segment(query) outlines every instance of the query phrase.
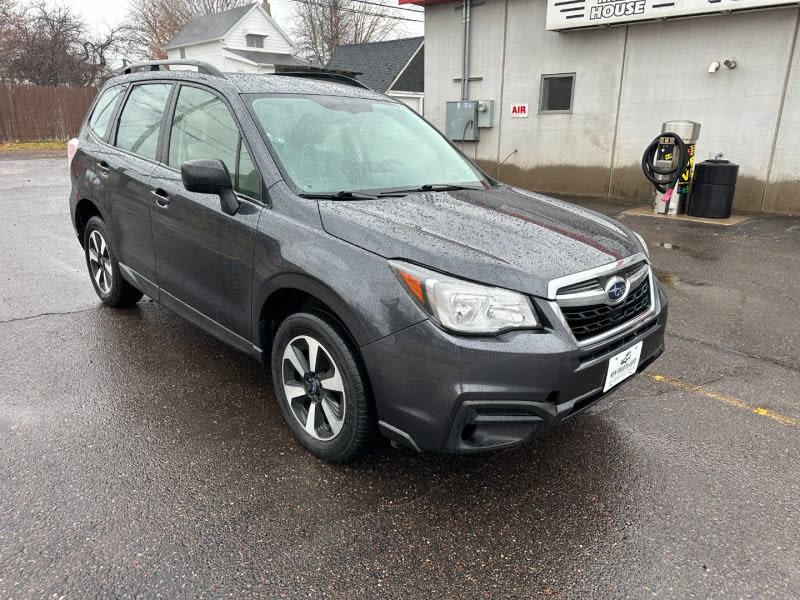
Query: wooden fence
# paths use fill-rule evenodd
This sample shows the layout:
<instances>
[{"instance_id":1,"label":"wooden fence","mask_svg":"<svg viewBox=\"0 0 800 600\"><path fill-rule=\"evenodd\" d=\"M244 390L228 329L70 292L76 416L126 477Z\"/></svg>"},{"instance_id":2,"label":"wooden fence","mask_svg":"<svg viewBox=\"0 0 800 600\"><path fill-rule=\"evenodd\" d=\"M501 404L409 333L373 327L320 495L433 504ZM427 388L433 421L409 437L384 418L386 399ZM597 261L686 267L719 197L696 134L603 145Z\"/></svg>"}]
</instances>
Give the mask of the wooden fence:
<instances>
[{"instance_id":1,"label":"wooden fence","mask_svg":"<svg viewBox=\"0 0 800 600\"><path fill-rule=\"evenodd\" d=\"M97 93L97 88L75 87L44 87L25 85L0 85L0 143L27 140L61 140L68 139L76 135L88 108Z\"/></svg>"}]
</instances>

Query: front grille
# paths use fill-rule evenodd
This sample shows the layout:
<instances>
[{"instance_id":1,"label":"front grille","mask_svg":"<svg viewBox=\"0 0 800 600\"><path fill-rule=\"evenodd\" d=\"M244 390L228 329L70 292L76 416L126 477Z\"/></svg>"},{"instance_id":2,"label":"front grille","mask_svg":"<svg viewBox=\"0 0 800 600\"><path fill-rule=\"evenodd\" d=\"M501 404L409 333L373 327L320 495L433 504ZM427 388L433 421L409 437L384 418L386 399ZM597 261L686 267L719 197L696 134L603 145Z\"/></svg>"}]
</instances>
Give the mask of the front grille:
<instances>
[{"instance_id":1,"label":"front grille","mask_svg":"<svg viewBox=\"0 0 800 600\"><path fill-rule=\"evenodd\" d=\"M590 353L584 355L580 357L579 361L581 365L593 362L600 358L607 358L613 353L634 340L639 337L658 327L658 320L651 320L643 325L632 330L623 337L615 338L613 342L606 344Z\"/></svg>"},{"instance_id":2,"label":"front grille","mask_svg":"<svg viewBox=\"0 0 800 600\"><path fill-rule=\"evenodd\" d=\"M639 286L630 292L627 298L620 304L616 306L598 305L578 307L562 307L562 312L577 341L583 341L604 334L646 312L650 307L650 288L649 277L645 279Z\"/></svg>"},{"instance_id":3,"label":"front grille","mask_svg":"<svg viewBox=\"0 0 800 600\"><path fill-rule=\"evenodd\" d=\"M592 279L564 287L558 290L558 296L564 296L584 292L598 290L602 290L603 286L609 275L604 276ZM643 270L647 268L647 264L643 262L639 262L612 274L628 279Z\"/></svg>"}]
</instances>

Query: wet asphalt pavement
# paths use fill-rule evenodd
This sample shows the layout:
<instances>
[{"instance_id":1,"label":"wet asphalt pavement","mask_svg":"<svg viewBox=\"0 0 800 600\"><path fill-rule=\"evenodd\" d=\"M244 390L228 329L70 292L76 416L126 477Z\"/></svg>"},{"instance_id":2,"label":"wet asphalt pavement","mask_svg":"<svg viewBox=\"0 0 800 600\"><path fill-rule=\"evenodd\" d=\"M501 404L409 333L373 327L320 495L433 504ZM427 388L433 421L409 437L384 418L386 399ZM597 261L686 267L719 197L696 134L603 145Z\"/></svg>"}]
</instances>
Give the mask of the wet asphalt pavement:
<instances>
[{"instance_id":1,"label":"wet asphalt pavement","mask_svg":"<svg viewBox=\"0 0 800 600\"><path fill-rule=\"evenodd\" d=\"M130 311L104 308L94 294L69 220L66 160L0 154L0 203L4 214L0 247L0 576L0 599L82 598L799 598L800 592L800 327L797 322L800 293L800 218L757 217L733 227L623 216L649 243L654 267L671 300L666 354L650 368L597 405L536 442L496 454L466 457L419 455L385 446L355 466L331 466L301 450L283 423L266 370L146 298ZM585 201L591 207L616 216L630 206Z\"/></svg>"}]
</instances>

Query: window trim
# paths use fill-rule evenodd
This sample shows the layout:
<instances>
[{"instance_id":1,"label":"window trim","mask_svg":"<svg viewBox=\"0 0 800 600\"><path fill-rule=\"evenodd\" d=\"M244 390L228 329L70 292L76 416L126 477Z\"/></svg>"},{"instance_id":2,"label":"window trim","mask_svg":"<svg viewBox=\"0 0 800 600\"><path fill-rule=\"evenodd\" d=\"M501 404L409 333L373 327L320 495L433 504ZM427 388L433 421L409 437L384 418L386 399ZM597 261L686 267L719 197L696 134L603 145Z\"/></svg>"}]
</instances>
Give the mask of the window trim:
<instances>
[{"instance_id":1,"label":"window trim","mask_svg":"<svg viewBox=\"0 0 800 600\"><path fill-rule=\"evenodd\" d=\"M573 114L576 77L576 72L564 72L562 73L550 73L541 75L540 83L539 104L539 114ZM564 78L566 77L570 77L572 81L570 92L570 96L569 109L551 110L546 110L544 107L545 87L545 80L557 78Z\"/></svg>"}]
</instances>

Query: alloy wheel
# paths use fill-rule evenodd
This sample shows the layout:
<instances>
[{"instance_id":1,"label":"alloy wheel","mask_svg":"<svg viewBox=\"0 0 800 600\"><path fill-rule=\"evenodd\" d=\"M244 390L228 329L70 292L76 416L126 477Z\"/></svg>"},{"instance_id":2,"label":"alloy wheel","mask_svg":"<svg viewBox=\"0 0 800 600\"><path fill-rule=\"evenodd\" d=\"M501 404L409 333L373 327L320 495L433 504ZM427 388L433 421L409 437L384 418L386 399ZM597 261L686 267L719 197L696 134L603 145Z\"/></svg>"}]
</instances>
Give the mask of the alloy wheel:
<instances>
[{"instance_id":1,"label":"alloy wheel","mask_svg":"<svg viewBox=\"0 0 800 600\"><path fill-rule=\"evenodd\" d=\"M92 276L98 288L102 294L106 295L111 292L113 281L113 276L111 259L107 243L99 231L93 230L89 237L89 247L88 251L90 268Z\"/></svg>"},{"instance_id":2,"label":"alloy wheel","mask_svg":"<svg viewBox=\"0 0 800 600\"><path fill-rule=\"evenodd\" d=\"M340 432L344 424L346 405L344 384L340 370L334 361L330 352L318 341L310 336L302 335L294 338L287 345L282 356L282 384L290 411L308 435L317 440L326 441L334 439Z\"/></svg>"}]
</instances>

